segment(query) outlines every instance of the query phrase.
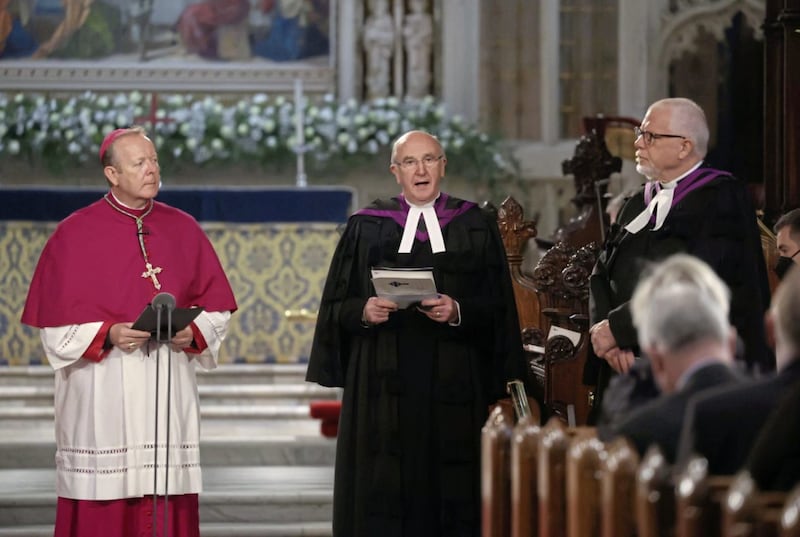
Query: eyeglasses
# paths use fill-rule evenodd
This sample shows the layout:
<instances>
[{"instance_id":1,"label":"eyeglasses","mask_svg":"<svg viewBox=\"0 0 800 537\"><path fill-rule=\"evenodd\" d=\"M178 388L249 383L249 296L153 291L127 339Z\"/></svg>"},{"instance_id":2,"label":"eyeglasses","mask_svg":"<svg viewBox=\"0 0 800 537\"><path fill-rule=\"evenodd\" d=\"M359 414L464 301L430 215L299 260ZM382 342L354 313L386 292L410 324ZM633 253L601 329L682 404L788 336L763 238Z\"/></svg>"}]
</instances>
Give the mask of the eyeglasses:
<instances>
[{"instance_id":1,"label":"eyeglasses","mask_svg":"<svg viewBox=\"0 0 800 537\"><path fill-rule=\"evenodd\" d=\"M655 133L644 130L639 127L634 127L633 129L635 136L636 141L642 136L646 146L652 145L655 140L662 138L677 138L686 139L686 137L681 135L673 134L663 134Z\"/></svg>"},{"instance_id":2,"label":"eyeglasses","mask_svg":"<svg viewBox=\"0 0 800 537\"><path fill-rule=\"evenodd\" d=\"M426 168L431 167L441 160L445 156L443 155L436 156L430 155L426 155L420 160L410 157L406 158L399 162L394 160L394 164L399 165L402 169L407 170L416 169L421 161Z\"/></svg>"}]
</instances>

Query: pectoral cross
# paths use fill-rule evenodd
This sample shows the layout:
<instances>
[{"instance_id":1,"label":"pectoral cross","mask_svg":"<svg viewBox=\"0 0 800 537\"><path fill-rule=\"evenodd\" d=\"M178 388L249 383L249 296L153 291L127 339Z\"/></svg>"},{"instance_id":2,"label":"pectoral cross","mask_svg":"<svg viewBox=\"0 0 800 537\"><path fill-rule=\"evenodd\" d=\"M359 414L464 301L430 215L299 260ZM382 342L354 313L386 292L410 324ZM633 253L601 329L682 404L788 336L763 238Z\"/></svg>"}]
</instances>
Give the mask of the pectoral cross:
<instances>
[{"instance_id":1,"label":"pectoral cross","mask_svg":"<svg viewBox=\"0 0 800 537\"><path fill-rule=\"evenodd\" d=\"M154 287L158 290L160 290L161 286L160 282L158 280L156 275L162 272L162 267L153 267L151 263L147 262L146 265L147 270L141 274L141 278L149 278L152 280Z\"/></svg>"}]
</instances>

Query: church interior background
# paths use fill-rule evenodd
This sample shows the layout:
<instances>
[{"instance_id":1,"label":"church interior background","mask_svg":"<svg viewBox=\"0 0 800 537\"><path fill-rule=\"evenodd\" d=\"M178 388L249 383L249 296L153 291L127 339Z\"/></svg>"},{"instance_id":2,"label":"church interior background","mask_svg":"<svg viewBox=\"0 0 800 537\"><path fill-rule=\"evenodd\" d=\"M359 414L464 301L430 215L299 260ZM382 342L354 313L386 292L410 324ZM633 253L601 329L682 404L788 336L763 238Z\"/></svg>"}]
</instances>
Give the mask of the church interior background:
<instances>
[{"instance_id":1,"label":"church interior background","mask_svg":"<svg viewBox=\"0 0 800 537\"><path fill-rule=\"evenodd\" d=\"M104 186L92 158L104 132L121 124L143 123L155 133L164 164L164 188L257 187L342 188L352 194L349 210L379 196L395 195L396 186L388 171L388 147L395 135L415 125L434 131L445 143L449 159L446 189L459 196L498 204L508 193L516 196L545 239L571 218L572 177L562 171L562 162L573 155L584 117L601 115L639 120L650 101L667 96L688 96L706 108L712 129L710 162L755 183L761 180L762 90L763 50L761 30L766 6L757 0L548 0L297 0L228 2L228 12L218 12L211 49L192 43L181 28L203 23L202 1L86 1L20 0L5 7L5 47L0 63L0 182L5 188ZM310 345L310 325L284 316L286 310L314 311L339 222L319 222L312 214L283 216L265 201L261 222L206 224L233 278L242 309L229 344L229 361L303 361ZM40 353L35 335L17 322L37 254L57 219L43 215L33 226L2 216L0 289L0 360L7 364L35 362ZM608 192L620 192L640 183L632 163L632 133L627 130L606 139L612 153L623 157L623 170L613 176Z\"/></svg>"},{"instance_id":2,"label":"church interior background","mask_svg":"<svg viewBox=\"0 0 800 537\"><path fill-rule=\"evenodd\" d=\"M158 198L193 214L207 232L231 281L238 304L217 370L198 373L204 491L199 501L203 537L258 535L330 536L335 449L336 405L326 407L333 420L321 423L311 414L314 403L336 402L341 392L303 382L316 311L339 229L352 211L376 198L397 195L398 188L388 169L390 142L405 130L423 127L439 137L449 157L443 189L457 196L498 205L510 194L519 202L538 239L550 240L575 218L578 180L564 163L574 156L589 119L601 116L624 127L606 130L605 145L624 164L606 186L610 196L642 183L633 165L633 131L651 102L670 95L693 98L706 110L711 127L709 165L731 171L752 185L769 214L800 205L800 102L800 69L800 0L0 0L0 431L0 536L51 536L55 509L52 369L44 362L38 333L19 322L30 279L44 243L60 220L107 190L95 157L104 134L117 127L143 123L159 148L163 185ZM525 236L529 269L538 257L537 242Z\"/></svg>"}]
</instances>

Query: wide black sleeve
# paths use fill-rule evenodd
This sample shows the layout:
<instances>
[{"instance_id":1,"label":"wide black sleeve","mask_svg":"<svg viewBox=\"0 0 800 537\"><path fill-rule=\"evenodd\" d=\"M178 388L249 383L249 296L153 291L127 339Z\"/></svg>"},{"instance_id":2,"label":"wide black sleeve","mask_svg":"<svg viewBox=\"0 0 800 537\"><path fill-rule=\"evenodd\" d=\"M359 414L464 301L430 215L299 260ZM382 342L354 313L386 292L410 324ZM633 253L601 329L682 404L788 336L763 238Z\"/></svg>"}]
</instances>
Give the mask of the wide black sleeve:
<instances>
[{"instance_id":1,"label":"wide black sleeve","mask_svg":"<svg viewBox=\"0 0 800 537\"><path fill-rule=\"evenodd\" d=\"M334 252L324 287L319 308L306 376L306 380L330 387L343 387L347 365L345 361L347 354L343 347L346 343L346 339L343 335L341 325L343 317L351 317L358 306L347 300L353 277L357 277L356 247L358 242L359 223L351 218L340 239Z\"/></svg>"}]
</instances>

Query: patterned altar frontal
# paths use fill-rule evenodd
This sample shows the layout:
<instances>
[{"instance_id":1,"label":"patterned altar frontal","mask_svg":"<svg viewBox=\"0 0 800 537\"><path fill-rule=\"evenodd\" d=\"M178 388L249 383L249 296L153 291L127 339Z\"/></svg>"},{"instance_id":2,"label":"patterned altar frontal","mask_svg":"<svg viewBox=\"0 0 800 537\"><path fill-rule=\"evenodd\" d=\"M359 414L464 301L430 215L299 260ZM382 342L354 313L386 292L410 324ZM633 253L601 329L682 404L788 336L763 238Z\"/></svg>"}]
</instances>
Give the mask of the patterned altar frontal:
<instances>
[{"instance_id":1,"label":"patterned altar frontal","mask_svg":"<svg viewBox=\"0 0 800 537\"><path fill-rule=\"evenodd\" d=\"M223 345L220 362L281 363L302 363L307 361L314 330L313 315L286 316L286 311L316 313L332 255L339 237L338 227L345 221L350 208L350 193L328 197L328 202L337 204L335 211L325 202L326 211L334 211L319 218L326 221L293 221L298 215L288 214L292 210L310 220L314 219L312 208L319 200L308 192L299 191L289 204L279 203L274 212L285 222L209 222L198 219L212 242L233 288L239 308L232 317L229 334ZM42 249L62 217L52 221L6 219L7 214L0 214L0 365L40 364L45 361L37 329L22 325L20 320L30 280ZM271 213L271 200L277 192L247 192L248 205L260 205L262 214ZM231 207L239 219L251 209L238 205L242 199L234 199ZM72 206L84 202L74 199L69 208L54 210L52 203L45 212L51 215L71 212ZM158 199L184 209L180 199L159 195ZM215 198L212 210L218 216L225 202ZM11 201L6 190L1 192L4 202ZM284 190L277 197L286 203ZM37 206L47 205L40 196ZM14 211L19 212L19 197Z\"/></svg>"}]
</instances>

